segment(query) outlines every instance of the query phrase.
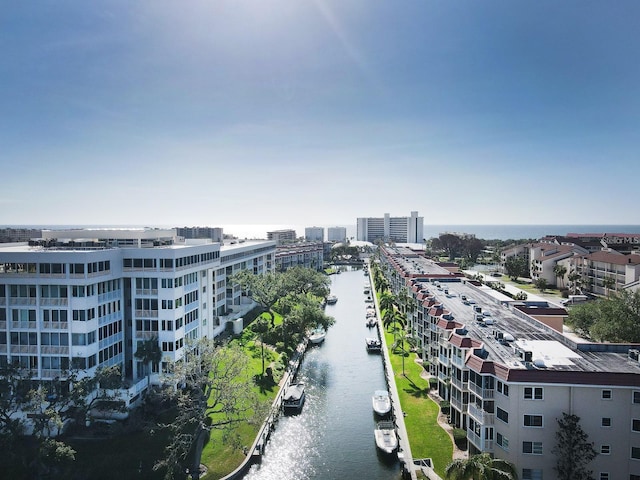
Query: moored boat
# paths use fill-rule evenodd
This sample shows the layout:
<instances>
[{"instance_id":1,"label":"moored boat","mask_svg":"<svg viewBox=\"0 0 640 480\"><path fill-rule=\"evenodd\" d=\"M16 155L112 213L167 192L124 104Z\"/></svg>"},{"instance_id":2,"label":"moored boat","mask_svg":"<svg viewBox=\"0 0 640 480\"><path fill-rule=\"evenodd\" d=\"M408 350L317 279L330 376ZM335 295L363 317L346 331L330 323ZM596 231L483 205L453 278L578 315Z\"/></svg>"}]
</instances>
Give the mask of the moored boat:
<instances>
[{"instance_id":1,"label":"moored boat","mask_svg":"<svg viewBox=\"0 0 640 480\"><path fill-rule=\"evenodd\" d=\"M379 339L375 338L368 337L365 339L366 343L366 347L367 351L372 352L380 352L381 350L381 342Z\"/></svg>"},{"instance_id":2,"label":"moored boat","mask_svg":"<svg viewBox=\"0 0 640 480\"><path fill-rule=\"evenodd\" d=\"M367 317L366 327L372 328L376 326L376 318L374 317Z\"/></svg>"},{"instance_id":3,"label":"moored boat","mask_svg":"<svg viewBox=\"0 0 640 480\"><path fill-rule=\"evenodd\" d=\"M309 341L313 344L318 344L322 343L325 339L326 335L326 331L323 328L319 327L312 331L309 335Z\"/></svg>"},{"instance_id":4,"label":"moored boat","mask_svg":"<svg viewBox=\"0 0 640 480\"><path fill-rule=\"evenodd\" d=\"M337 296L333 295L329 295L326 299L326 303L329 304L334 304L336 303L338 299Z\"/></svg>"},{"instance_id":5,"label":"moored boat","mask_svg":"<svg viewBox=\"0 0 640 480\"><path fill-rule=\"evenodd\" d=\"M376 390L372 398L372 404L374 412L380 416L384 416L388 414L391 410L391 400L388 390Z\"/></svg>"},{"instance_id":6,"label":"moored boat","mask_svg":"<svg viewBox=\"0 0 640 480\"><path fill-rule=\"evenodd\" d=\"M282 401L282 405L285 411L297 411L301 409L304 403L305 399L305 387L304 383L295 383L288 386L285 391Z\"/></svg>"},{"instance_id":7,"label":"moored boat","mask_svg":"<svg viewBox=\"0 0 640 480\"><path fill-rule=\"evenodd\" d=\"M377 423L374 434L376 445L381 451L387 454L391 454L398 448L398 440L393 422L389 421L382 421Z\"/></svg>"}]
</instances>

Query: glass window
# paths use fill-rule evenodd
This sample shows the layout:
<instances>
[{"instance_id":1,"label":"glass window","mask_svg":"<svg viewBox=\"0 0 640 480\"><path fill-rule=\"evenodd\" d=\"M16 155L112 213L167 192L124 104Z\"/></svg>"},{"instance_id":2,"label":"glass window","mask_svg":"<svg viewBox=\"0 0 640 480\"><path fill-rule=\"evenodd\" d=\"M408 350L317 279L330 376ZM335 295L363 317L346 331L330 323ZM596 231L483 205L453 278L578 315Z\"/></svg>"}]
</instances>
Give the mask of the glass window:
<instances>
[{"instance_id":1,"label":"glass window","mask_svg":"<svg viewBox=\"0 0 640 480\"><path fill-rule=\"evenodd\" d=\"M531 454L542 455L543 451L542 444L542 442L537 442L523 441L522 446L522 452L525 454Z\"/></svg>"},{"instance_id":2,"label":"glass window","mask_svg":"<svg viewBox=\"0 0 640 480\"><path fill-rule=\"evenodd\" d=\"M609 455L610 453L610 445L601 445L600 453L604 455Z\"/></svg>"},{"instance_id":3,"label":"glass window","mask_svg":"<svg viewBox=\"0 0 640 480\"><path fill-rule=\"evenodd\" d=\"M603 417L601 421L601 425L604 427L610 427L611 425L611 418L607 417Z\"/></svg>"},{"instance_id":4,"label":"glass window","mask_svg":"<svg viewBox=\"0 0 640 480\"><path fill-rule=\"evenodd\" d=\"M610 390L602 390L602 399L606 399L607 400L612 398L612 391Z\"/></svg>"},{"instance_id":5,"label":"glass window","mask_svg":"<svg viewBox=\"0 0 640 480\"><path fill-rule=\"evenodd\" d=\"M496 416L501 420L506 423L508 423L508 412L507 412L499 407L497 407L496 410Z\"/></svg>"},{"instance_id":6,"label":"glass window","mask_svg":"<svg viewBox=\"0 0 640 480\"><path fill-rule=\"evenodd\" d=\"M542 400L543 398L543 388L541 387L524 387L524 399L533 400Z\"/></svg>"},{"instance_id":7,"label":"glass window","mask_svg":"<svg viewBox=\"0 0 640 480\"><path fill-rule=\"evenodd\" d=\"M527 427L542 427L543 425L543 419L542 415L524 415L524 426Z\"/></svg>"}]
</instances>

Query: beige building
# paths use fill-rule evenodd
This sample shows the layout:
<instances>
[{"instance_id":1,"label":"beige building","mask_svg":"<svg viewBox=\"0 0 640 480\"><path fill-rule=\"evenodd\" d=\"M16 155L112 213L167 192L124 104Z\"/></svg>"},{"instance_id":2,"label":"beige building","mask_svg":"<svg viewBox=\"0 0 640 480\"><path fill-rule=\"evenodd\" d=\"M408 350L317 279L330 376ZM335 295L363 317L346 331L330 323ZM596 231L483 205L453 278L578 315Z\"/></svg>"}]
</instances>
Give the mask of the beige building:
<instances>
[{"instance_id":1,"label":"beige building","mask_svg":"<svg viewBox=\"0 0 640 480\"><path fill-rule=\"evenodd\" d=\"M580 424L599 454L589 465L596 479L640 479L640 345L602 344L581 341L561 334L563 319L568 314L564 309L542 301L516 301L479 283L454 276L438 278L410 270L409 266L421 262L394 249L385 249L381 261L395 290L406 287L415 302L415 309L410 313L412 328L421 341L420 350L431 374L438 379L438 395L451 403L451 425L467 430L470 454L484 452L516 464L520 480L555 479L556 458L552 451L556 443L557 420L564 413L580 416Z\"/></svg>"}]
</instances>

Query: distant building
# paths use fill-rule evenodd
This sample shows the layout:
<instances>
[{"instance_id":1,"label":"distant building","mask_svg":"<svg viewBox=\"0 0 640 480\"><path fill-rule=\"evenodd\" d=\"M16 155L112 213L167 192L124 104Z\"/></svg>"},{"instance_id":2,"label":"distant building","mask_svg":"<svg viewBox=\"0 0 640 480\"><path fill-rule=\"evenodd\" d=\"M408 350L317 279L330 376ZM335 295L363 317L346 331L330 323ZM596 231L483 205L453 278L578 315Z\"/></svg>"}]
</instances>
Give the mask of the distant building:
<instances>
[{"instance_id":1,"label":"distant building","mask_svg":"<svg viewBox=\"0 0 640 480\"><path fill-rule=\"evenodd\" d=\"M176 230L177 235L185 238L186 239L210 239L215 242L223 243L223 228L214 227L177 227Z\"/></svg>"},{"instance_id":2,"label":"distant building","mask_svg":"<svg viewBox=\"0 0 640 480\"><path fill-rule=\"evenodd\" d=\"M16 228L2 228L0 231L0 243L23 242L29 241L29 240L42 237L42 229Z\"/></svg>"},{"instance_id":3,"label":"distant building","mask_svg":"<svg viewBox=\"0 0 640 480\"><path fill-rule=\"evenodd\" d=\"M296 234L295 230L291 229L284 229L282 230L278 230L267 232L267 239L275 241L277 245L281 245L289 243L292 243L296 241Z\"/></svg>"},{"instance_id":4,"label":"distant building","mask_svg":"<svg viewBox=\"0 0 640 480\"><path fill-rule=\"evenodd\" d=\"M410 217L391 217L387 212L382 218L370 217L367 218L363 217L357 219L357 241L375 242L379 240L384 242L407 243L422 243L424 238L424 218L418 216L418 211L412 211Z\"/></svg>"},{"instance_id":5,"label":"distant building","mask_svg":"<svg viewBox=\"0 0 640 480\"><path fill-rule=\"evenodd\" d=\"M277 271L281 272L296 266L300 266L317 270L321 270L323 266L324 252L324 243L320 242L300 242L281 245L276 247L275 262L275 267Z\"/></svg>"},{"instance_id":6,"label":"distant building","mask_svg":"<svg viewBox=\"0 0 640 480\"><path fill-rule=\"evenodd\" d=\"M305 240L308 241L320 241L320 242L324 241L324 227L317 227L305 227Z\"/></svg>"},{"instance_id":7,"label":"distant building","mask_svg":"<svg viewBox=\"0 0 640 480\"><path fill-rule=\"evenodd\" d=\"M327 231L327 242L346 242L347 239L346 234L346 227L329 227Z\"/></svg>"}]
</instances>

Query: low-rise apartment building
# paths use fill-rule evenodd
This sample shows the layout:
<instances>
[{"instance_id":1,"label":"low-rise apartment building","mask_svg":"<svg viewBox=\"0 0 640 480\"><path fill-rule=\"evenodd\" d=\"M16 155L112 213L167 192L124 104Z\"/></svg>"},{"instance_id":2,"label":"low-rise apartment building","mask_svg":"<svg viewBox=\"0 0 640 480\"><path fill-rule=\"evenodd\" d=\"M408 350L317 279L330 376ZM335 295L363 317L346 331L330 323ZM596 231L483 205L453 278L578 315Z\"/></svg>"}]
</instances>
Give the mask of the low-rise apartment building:
<instances>
[{"instance_id":1,"label":"low-rise apartment building","mask_svg":"<svg viewBox=\"0 0 640 480\"><path fill-rule=\"evenodd\" d=\"M388 280L398 288L407 288L415 302L412 327L421 340L420 351L431 375L438 379L438 395L451 404L450 423L467 431L470 454L484 452L513 463L522 479L554 479L556 458L552 451L556 443L557 420L566 412L580 417L580 425L599 454L589 465L598 480L623 479L638 480L640 475L640 349L636 344L600 344L585 341L563 334L562 323L567 314L564 309L543 301L517 301L480 283L457 276L433 278L415 270L422 263L396 249L386 248L379 258Z\"/></svg>"}]
</instances>

